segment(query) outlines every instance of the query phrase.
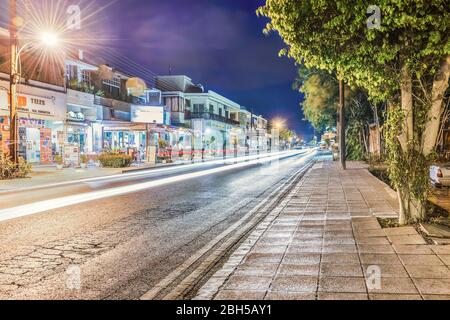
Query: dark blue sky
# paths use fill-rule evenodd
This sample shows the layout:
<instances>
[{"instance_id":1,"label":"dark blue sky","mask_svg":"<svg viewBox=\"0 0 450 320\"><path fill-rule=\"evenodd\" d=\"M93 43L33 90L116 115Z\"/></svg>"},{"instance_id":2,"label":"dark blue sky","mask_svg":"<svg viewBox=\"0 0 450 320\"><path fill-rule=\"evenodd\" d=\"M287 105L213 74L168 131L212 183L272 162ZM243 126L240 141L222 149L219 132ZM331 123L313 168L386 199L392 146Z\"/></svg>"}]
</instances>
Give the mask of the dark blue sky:
<instances>
[{"instance_id":1,"label":"dark blue sky","mask_svg":"<svg viewBox=\"0 0 450 320\"><path fill-rule=\"evenodd\" d=\"M286 58L279 58L278 53L283 46L281 38L275 34L268 37L262 33L266 20L257 17L255 11L265 1L259 0L129 0L116 2L101 13L107 18L109 30L114 31L117 41L109 41L111 46L115 47L122 53L157 74L167 74L170 66L173 74L185 74L191 77L194 82L203 84L208 89L216 91L246 107L271 118L279 116L288 119L289 125L299 133L312 135L312 130L308 123L303 122L300 107L301 95L292 89L292 83L296 75L296 68L293 61Z\"/></svg>"},{"instance_id":2,"label":"dark blue sky","mask_svg":"<svg viewBox=\"0 0 450 320\"><path fill-rule=\"evenodd\" d=\"M139 71L150 77L155 74L168 74L170 65L173 74L185 74L192 78L195 83L201 83L208 89L213 90L268 118L282 117L288 120L289 127L304 135L312 135L312 129L307 122L302 121L303 116L300 107L302 96L291 88L296 75L296 67L293 61L285 57L281 58L277 54L283 46L283 41L276 33L266 37L262 31L267 20L257 17L255 11L260 5L264 4L265 0L92 0L63 0L64 4L60 8L65 15L65 6L80 4L82 11L82 33L86 39L80 46L85 47L87 42L91 46L86 51L101 57L104 61L120 67L126 66L130 74L140 76ZM41 0L42 15L48 15L57 0ZM7 11L7 4L5 0L0 0L3 8ZM97 11L102 5L106 8Z\"/></svg>"}]
</instances>

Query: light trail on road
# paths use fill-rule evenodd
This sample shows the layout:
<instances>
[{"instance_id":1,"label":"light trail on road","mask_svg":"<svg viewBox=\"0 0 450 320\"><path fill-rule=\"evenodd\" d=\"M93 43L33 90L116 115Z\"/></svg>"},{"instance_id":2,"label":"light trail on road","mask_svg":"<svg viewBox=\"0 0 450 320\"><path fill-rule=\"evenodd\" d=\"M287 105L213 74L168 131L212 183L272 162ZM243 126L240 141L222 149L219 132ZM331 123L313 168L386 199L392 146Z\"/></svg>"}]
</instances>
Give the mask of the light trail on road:
<instances>
[{"instance_id":1,"label":"light trail on road","mask_svg":"<svg viewBox=\"0 0 450 320\"><path fill-rule=\"evenodd\" d=\"M135 177L142 177L147 175L151 175L159 173L166 173L183 169L193 169L216 165L226 165L249 161L258 159L258 160L274 156L282 156L286 155L286 151L274 153L244 156L233 158L214 160L189 164L171 166L167 168L155 168L139 170L135 172L127 172L119 174L82 179L48 184L22 188L18 188L10 190L0 191L0 195L14 192L29 191L48 188L67 186L80 183L86 183L99 182L111 180L124 180ZM301 154L304 153L306 154L312 152L313 149L306 151L297 151Z\"/></svg>"},{"instance_id":2,"label":"light trail on road","mask_svg":"<svg viewBox=\"0 0 450 320\"><path fill-rule=\"evenodd\" d=\"M173 183L224 172L270 162L284 158L304 154L308 156L314 155L312 150L306 153L303 151L295 150L280 153L260 159L252 160L245 158L246 161L197 172L189 173L167 178L124 186L106 190L92 192L37 202L30 204L0 210L0 222L40 213L47 211L79 204L91 201L113 197L136 192ZM236 159L231 159L228 161L234 163ZM123 178L123 174L118 177ZM223 160L219 162L223 163Z\"/></svg>"}]
</instances>

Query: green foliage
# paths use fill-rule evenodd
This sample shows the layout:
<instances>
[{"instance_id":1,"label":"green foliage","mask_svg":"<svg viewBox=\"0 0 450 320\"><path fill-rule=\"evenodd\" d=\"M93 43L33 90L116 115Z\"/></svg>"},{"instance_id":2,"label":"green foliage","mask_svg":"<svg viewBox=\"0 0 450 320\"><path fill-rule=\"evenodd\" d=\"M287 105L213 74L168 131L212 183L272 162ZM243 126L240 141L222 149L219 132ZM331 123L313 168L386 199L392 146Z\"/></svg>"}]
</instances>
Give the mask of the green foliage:
<instances>
[{"instance_id":1,"label":"green foliage","mask_svg":"<svg viewBox=\"0 0 450 320\"><path fill-rule=\"evenodd\" d=\"M329 127L335 127L337 122L337 114L339 99L339 92L337 82L330 77L322 74L310 74L305 80L299 91L305 94L305 98L303 105L303 109L305 117L313 126L318 132L324 132Z\"/></svg>"},{"instance_id":2,"label":"green foliage","mask_svg":"<svg viewBox=\"0 0 450 320\"><path fill-rule=\"evenodd\" d=\"M364 147L359 138L361 133L361 128L358 127L358 125L353 123L347 127L346 138L346 144L347 158L348 160L361 161L366 159L367 157L366 151Z\"/></svg>"},{"instance_id":3,"label":"green foliage","mask_svg":"<svg viewBox=\"0 0 450 320\"><path fill-rule=\"evenodd\" d=\"M436 154L425 156L414 146L417 146L417 141L410 141L406 152L402 149L398 137L401 133L402 129L402 125L405 116L401 108L391 106L387 120L383 128L386 140L386 152L389 178L394 188L401 191L403 196L409 202L414 201L424 208L427 202L429 187L430 189L429 178L429 168Z\"/></svg>"},{"instance_id":4,"label":"green foliage","mask_svg":"<svg viewBox=\"0 0 450 320\"><path fill-rule=\"evenodd\" d=\"M323 72L319 72L314 70L307 72L304 68L300 68L298 77L294 86L296 88L300 86L299 90L305 94L305 99L303 103L303 110L306 118L319 133L324 132L328 128L332 128L336 126L337 122L339 99L339 85L337 79ZM367 94L364 90L357 88L352 90L350 87L346 87L346 116L347 128L346 132L347 142L347 155L349 160L363 160L367 158L368 151L366 147L368 140L369 125L375 122L375 113L379 111L372 109L372 104L369 102Z\"/></svg>"},{"instance_id":5,"label":"green foliage","mask_svg":"<svg viewBox=\"0 0 450 320\"><path fill-rule=\"evenodd\" d=\"M163 139L159 139L158 141L158 145L160 149L164 149L168 147L168 143L164 140Z\"/></svg>"},{"instance_id":6,"label":"green foliage","mask_svg":"<svg viewBox=\"0 0 450 320\"><path fill-rule=\"evenodd\" d=\"M264 33L278 32L284 40L287 47L280 52L281 55L287 55L310 69L314 68L337 74L339 79L346 79L349 83L366 89L372 99L383 101L390 98L397 93L400 83L400 70L402 65L406 64L419 73L435 72L441 57L450 53L449 33L450 21L448 2L444 0L415 0L413 5L405 0L381 0L376 3L382 10L382 25L380 30L367 28L367 18L366 14L369 3L364 0L315 1L309 0L267 0L265 5L258 9L257 13L270 19Z\"/></svg>"},{"instance_id":7,"label":"green foliage","mask_svg":"<svg viewBox=\"0 0 450 320\"><path fill-rule=\"evenodd\" d=\"M26 178L31 172L32 168L31 164L27 163L23 158L19 158L19 164L15 165L10 158L3 154L0 154L0 180L15 179Z\"/></svg>"},{"instance_id":8,"label":"green foliage","mask_svg":"<svg viewBox=\"0 0 450 320\"><path fill-rule=\"evenodd\" d=\"M285 141L289 141L295 136L295 132L291 131L293 130L286 129L282 129L281 131L280 129L279 137L280 139Z\"/></svg>"},{"instance_id":9,"label":"green foliage","mask_svg":"<svg viewBox=\"0 0 450 320\"><path fill-rule=\"evenodd\" d=\"M61 165L63 164L63 160L62 156L58 154L58 155L55 156L55 162L57 165Z\"/></svg>"},{"instance_id":10,"label":"green foliage","mask_svg":"<svg viewBox=\"0 0 450 320\"><path fill-rule=\"evenodd\" d=\"M83 155L80 156L80 162L83 164L88 164L89 160L88 156L83 154Z\"/></svg>"},{"instance_id":11,"label":"green foliage","mask_svg":"<svg viewBox=\"0 0 450 320\"><path fill-rule=\"evenodd\" d=\"M132 157L126 154L120 153L104 153L99 156L99 161L103 167L108 168L123 168L130 167L131 163L132 163L133 159Z\"/></svg>"}]
</instances>

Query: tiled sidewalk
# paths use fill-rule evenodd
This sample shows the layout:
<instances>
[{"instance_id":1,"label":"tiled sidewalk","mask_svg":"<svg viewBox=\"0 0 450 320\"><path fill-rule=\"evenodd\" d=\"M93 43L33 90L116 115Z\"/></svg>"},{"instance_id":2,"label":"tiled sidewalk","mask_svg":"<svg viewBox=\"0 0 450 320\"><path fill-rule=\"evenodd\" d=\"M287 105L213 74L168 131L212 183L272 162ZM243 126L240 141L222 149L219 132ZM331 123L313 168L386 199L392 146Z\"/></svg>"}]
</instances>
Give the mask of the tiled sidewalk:
<instances>
[{"instance_id":1,"label":"tiled sidewalk","mask_svg":"<svg viewBox=\"0 0 450 320\"><path fill-rule=\"evenodd\" d=\"M264 230L258 228L240 248L232 255L227 263L200 290L196 299L202 300L207 299L293 300L338 299L346 300L389 299L450 299L450 246L428 246L414 229L410 227L382 230L375 216L395 216L395 200L386 187L357 164L350 166L350 170L342 173L332 161L315 165L289 196L280 215L264 222L269 227Z\"/></svg>"}]
</instances>

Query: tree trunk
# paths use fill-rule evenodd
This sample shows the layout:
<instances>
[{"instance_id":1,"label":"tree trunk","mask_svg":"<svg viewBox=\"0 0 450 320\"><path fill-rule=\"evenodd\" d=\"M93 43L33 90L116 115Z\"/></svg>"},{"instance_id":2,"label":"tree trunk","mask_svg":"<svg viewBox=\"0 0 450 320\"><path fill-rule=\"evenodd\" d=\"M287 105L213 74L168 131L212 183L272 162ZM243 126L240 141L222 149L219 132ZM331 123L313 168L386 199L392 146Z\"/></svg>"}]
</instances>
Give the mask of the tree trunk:
<instances>
[{"instance_id":1,"label":"tree trunk","mask_svg":"<svg viewBox=\"0 0 450 320\"><path fill-rule=\"evenodd\" d=\"M411 197L411 193L407 190L403 190L400 187L397 192L398 196L400 212L399 213L399 225L406 225L410 223L416 223L424 220L426 212L426 204L416 200Z\"/></svg>"},{"instance_id":2,"label":"tree trunk","mask_svg":"<svg viewBox=\"0 0 450 320\"><path fill-rule=\"evenodd\" d=\"M444 97L449 85L450 69L450 56L447 56L442 62L434 81L431 96L431 107L428 113L429 122L427 123L424 134L423 149L423 153L426 157L432 152L436 145L439 132L444 104Z\"/></svg>"},{"instance_id":3,"label":"tree trunk","mask_svg":"<svg viewBox=\"0 0 450 320\"><path fill-rule=\"evenodd\" d=\"M407 65L402 68L401 93L401 105L404 115L404 130L401 138L400 139L402 146L403 150L406 151L408 147L408 144L414 137L413 107L412 79L411 74Z\"/></svg>"},{"instance_id":4,"label":"tree trunk","mask_svg":"<svg viewBox=\"0 0 450 320\"><path fill-rule=\"evenodd\" d=\"M401 93L401 107L404 115L403 130L399 138L403 153L408 157L410 156L411 147L410 143L414 140L414 121L413 114L414 106L412 77L409 69L406 65L402 68ZM400 225L404 225L413 222L421 221L423 219L423 215L425 211L425 203L422 203L413 198L411 192L407 186L398 186L399 188L398 194L400 206L400 212L399 221Z\"/></svg>"},{"instance_id":5,"label":"tree trunk","mask_svg":"<svg viewBox=\"0 0 450 320\"><path fill-rule=\"evenodd\" d=\"M407 193L398 188L397 192L399 203L399 211L400 209L399 216L399 223L400 225L404 225L408 223L407 200L406 202L405 196L403 195Z\"/></svg>"}]
</instances>

